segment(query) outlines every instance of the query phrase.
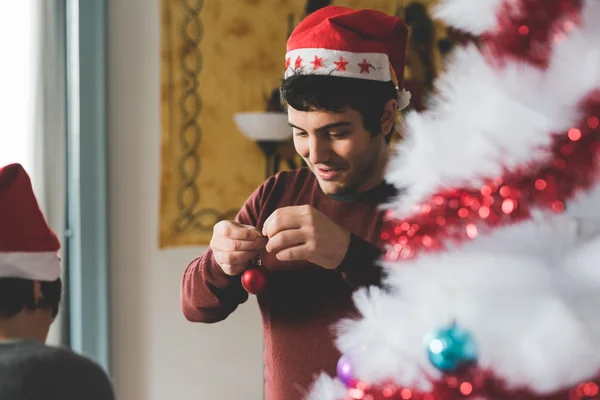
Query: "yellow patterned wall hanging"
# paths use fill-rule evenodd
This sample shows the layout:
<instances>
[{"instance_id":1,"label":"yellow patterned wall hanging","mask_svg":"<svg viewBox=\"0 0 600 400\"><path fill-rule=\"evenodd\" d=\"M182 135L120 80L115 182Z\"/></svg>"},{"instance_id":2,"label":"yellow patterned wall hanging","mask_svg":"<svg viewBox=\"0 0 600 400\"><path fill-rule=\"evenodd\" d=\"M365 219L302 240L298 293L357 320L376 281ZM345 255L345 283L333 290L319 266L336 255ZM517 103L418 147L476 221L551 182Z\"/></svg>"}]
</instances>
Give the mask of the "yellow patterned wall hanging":
<instances>
[{"instance_id":1,"label":"yellow patterned wall hanging","mask_svg":"<svg viewBox=\"0 0 600 400\"><path fill-rule=\"evenodd\" d=\"M401 13L413 1L382 0L161 0L161 123L160 248L187 245L207 245L211 238L213 225L220 220L233 218L245 200L265 179L265 158L256 144L242 135L235 124L233 114L240 112L262 112L267 109L273 92L278 88L282 74L286 40L291 29L305 16L307 8L316 7L332 3L353 8L372 8L391 14ZM290 141L280 148L283 161L295 155ZM282 162L281 169L288 168L288 164Z\"/></svg>"}]
</instances>

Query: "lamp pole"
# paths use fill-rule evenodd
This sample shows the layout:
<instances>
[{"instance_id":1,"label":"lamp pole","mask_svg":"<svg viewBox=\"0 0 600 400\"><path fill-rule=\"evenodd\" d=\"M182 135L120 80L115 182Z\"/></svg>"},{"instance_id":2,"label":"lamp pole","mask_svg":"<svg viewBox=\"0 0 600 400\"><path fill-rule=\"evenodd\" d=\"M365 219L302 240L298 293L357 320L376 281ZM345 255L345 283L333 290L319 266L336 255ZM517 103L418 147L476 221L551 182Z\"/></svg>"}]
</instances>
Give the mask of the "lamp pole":
<instances>
[{"instance_id":1,"label":"lamp pole","mask_svg":"<svg viewBox=\"0 0 600 400\"><path fill-rule=\"evenodd\" d=\"M258 140L256 143L264 153L266 166L265 167L265 177L266 179L274 175L279 171L280 155L276 150L280 142L275 141L263 140Z\"/></svg>"}]
</instances>

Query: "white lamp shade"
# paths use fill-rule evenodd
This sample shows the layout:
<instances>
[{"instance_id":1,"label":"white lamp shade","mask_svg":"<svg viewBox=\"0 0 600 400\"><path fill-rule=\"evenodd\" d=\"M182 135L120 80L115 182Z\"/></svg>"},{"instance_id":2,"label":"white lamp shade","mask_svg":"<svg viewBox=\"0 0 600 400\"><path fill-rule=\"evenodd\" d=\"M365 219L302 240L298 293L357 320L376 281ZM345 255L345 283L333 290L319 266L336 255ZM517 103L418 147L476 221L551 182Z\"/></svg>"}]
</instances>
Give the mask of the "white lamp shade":
<instances>
[{"instance_id":1,"label":"white lamp shade","mask_svg":"<svg viewBox=\"0 0 600 400\"><path fill-rule=\"evenodd\" d=\"M292 129L288 124L288 120L287 113L269 112L251 112L247 113L238 113L234 115L234 119L240 131L247 137L255 141L278 141L282 142L288 140L292 137Z\"/></svg>"}]
</instances>

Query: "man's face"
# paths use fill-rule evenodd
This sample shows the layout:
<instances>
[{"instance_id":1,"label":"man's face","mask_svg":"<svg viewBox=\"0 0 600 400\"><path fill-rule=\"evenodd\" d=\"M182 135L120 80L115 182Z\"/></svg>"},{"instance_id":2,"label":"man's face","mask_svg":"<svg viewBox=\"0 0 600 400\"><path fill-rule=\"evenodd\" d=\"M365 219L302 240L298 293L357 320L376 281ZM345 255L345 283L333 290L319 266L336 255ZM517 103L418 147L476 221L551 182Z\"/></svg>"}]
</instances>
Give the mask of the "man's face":
<instances>
[{"instance_id":1,"label":"man's face","mask_svg":"<svg viewBox=\"0 0 600 400\"><path fill-rule=\"evenodd\" d=\"M380 174L382 146L386 146L384 135L373 135L364 128L362 117L357 111L351 109L338 113L323 111L313 111L303 112L288 106L288 118L294 132L294 144L297 152L305 161L317 178L320 186L324 193L330 195L340 195L352 192L366 190L373 179L374 175Z\"/></svg>"}]
</instances>

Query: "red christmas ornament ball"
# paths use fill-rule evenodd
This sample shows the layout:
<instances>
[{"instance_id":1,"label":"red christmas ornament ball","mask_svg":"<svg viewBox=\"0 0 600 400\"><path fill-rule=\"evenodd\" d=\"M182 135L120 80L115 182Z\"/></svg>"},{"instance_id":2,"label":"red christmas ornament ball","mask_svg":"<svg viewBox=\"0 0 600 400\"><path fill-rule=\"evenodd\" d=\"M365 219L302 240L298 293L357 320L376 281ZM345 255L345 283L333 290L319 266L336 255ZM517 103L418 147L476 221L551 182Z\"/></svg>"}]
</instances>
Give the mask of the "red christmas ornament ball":
<instances>
[{"instance_id":1,"label":"red christmas ornament ball","mask_svg":"<svg viewBox=\"0 0 600 400\"><path fill-rule=\"evenodd\" d=\"M265 291L267 284L267 277L265 269L261 268L250 268L245 271L242 276L241 281L242 285L246 291L250 293L255 295L263 293Z\"/></svg>"}]
</instances>

